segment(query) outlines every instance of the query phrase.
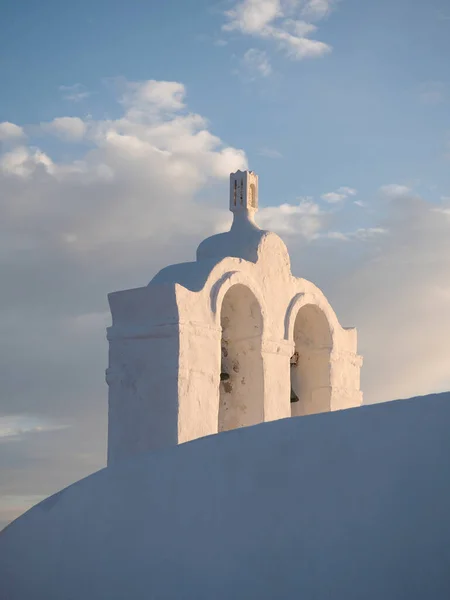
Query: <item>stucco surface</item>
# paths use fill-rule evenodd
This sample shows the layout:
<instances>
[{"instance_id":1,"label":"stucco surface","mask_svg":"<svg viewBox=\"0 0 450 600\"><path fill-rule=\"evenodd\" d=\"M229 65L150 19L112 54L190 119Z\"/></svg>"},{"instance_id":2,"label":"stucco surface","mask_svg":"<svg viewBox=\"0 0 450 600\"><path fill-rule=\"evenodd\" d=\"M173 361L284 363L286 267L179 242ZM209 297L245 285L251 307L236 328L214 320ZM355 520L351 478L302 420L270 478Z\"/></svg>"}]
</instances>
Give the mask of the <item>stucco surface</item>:
<instances>
[{"instance_id":1,"label":"stucco surface","mask_svg":"<svg viewBox=\"0 0 450 600\"><path fill-rule=\"evenodd\" d=\"M10 525L0 534L0 597L9 600L45 600L202 599L229 600L289 598L364 600L450 599L450 435L450 394L276 421L235 430L139 456L103 470L47 499Z\"/></svg>"},{"instance_id":2,"label":"stucco surface","mask_svg":"<svg viewBox=\"0 0 450 600\"><path fill-rule=\"evenodd\" d=\"M116 292L109 295L113 324L108 330L109 348L109 366L107 372L109 393L108 465L144 451L171 446L228 429L289 417L359 406L362 402L360 379L361 358L357 353L356 329L343 328L323 293L314 284L291 273L290 259L286 246L278 235L259 229L255 221L258 199L258 178L253 172L238 172L230 175L230 208L234 216L231 231L210 237L200 243L195 262L172 265L159 272L146 287ZM298 399L294 409L290 399L293 387ZM226 381L222 381L223 368L228 369ZM295 364L290 361L296 351Z\"/></svg>"}]
</instances>

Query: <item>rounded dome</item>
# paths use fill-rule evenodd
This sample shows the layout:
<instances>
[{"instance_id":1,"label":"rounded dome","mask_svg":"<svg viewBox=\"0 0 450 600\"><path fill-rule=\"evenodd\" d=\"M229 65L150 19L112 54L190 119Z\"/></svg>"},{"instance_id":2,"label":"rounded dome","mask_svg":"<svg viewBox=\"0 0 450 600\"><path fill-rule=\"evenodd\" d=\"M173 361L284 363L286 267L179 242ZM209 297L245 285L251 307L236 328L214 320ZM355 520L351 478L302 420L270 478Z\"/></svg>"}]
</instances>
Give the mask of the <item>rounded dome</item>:
<instances>
[{"instance_id":1,"label":"rounded dome","mask_svg":"<svg viewBox=\"0 0 450 600\"><path fill-rule=\"evenodd\" d=\"M213 235L201 242L197 249L197 261L209 259L221 259L227 257L236 257L256 263L267 255L273 263L280 267L280 263L290 269L290 261L287 247L277 234L260 229L248 214L236 213L234 217L233 223L229 232Z\"/></svg>"}]
</instances>

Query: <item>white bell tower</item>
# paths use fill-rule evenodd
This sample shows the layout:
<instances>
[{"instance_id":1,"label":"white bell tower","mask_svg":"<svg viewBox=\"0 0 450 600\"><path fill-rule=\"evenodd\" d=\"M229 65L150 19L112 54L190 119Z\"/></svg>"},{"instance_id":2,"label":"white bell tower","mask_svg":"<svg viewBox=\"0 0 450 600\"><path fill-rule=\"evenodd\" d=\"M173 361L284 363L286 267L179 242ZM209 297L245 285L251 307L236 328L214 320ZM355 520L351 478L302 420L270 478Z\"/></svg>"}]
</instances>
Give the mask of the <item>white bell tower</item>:
<instances>
[{"instance_id":1,"label":"white bell tower","mask_svg":"<svg viewBox=\"0 0 450 600\"><path fill-rule=\"evenodd\" d=\"M252 170L230 174L230 209L235 217L230 232L210 236L199 245L196 262L172 265L159 272L147 286L108 294L113 323L108 331L109 355L108 465L138 453L178 444L223 431L278 419L359 406L362 401L359 378L362 361L358 355L356 329L342 329L332 308L321 291L313 283L292 276L287 248L278 235L260 229L253 219L258 207L258 177Z\"/></svg>"}]
</instances>

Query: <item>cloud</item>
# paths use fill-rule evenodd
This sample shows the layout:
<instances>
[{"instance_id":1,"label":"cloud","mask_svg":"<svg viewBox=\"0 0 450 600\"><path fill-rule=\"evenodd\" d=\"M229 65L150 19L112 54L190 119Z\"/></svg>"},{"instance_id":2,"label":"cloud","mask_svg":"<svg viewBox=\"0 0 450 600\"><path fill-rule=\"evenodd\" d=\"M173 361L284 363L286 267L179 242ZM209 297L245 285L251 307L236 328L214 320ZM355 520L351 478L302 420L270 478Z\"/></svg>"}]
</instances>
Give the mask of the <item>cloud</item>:
<instances>
[{"instance_id":1,"label":"cloud","mask_svg":"<svg viewBox=\"0 0 450 600\"><path fill-rule=\"evenodd\" d=\"M85 136L87 129L87 123L78 117L60 117L54 119L49 123L42 123L41 127L48 132L52 133L61 138L70 141L80 141Z\"/></svg>"},{"instance_id":2,"label":"cloud","mask_svg":"<svg viewBox=\"0 0 450 600\"><path fill-rule=\"evenodd\" d=\"M320 243L321 240L333 240L339 242L357 241L364 242L371 240L378 236L383 236L389 233L387 228L379 226L360 228L350 231L341 231L330 229L335 220L335 214L328 209L323 209L310 197L300 198L298 204L285 204L261 208L257 215L258 224L265 229L274 231L296 245L315 242Z\"/></svg>"},{"instance_id":3,"label":"cloud","mask_svg":"<svg viewBox=\"0 0 450 600\"><path fill-rule=\"evenodd\" d=\"M318 20L323 18L329 15L332 10L335 6L337 2L336 0L308 0L303 3L302 14L304 16L307 18Z\"/></svg>"},{"instance_id":4,"label":"cloud","mask_svg":"<svg viewBox=\"0 0 450 600\"><path fill-rule=\"evenodd\" d=\"M447 317L450 288L448 277L450 266L450 217L444 218L437 213L433 204L414 196L393 197L384 225L389 231L388 235L376 237L370 253L361 265L341 282L347 297L339 300L341 307L351 298L354 318L360 329L361 350L366 354L366 365L364 378L367 400L372 401L382 401L390 398L407 397L450 387L448 368L450 357L447 341L450 334L450 323ZM449 205L441 207L447 211Z\"/></svg>"},{"instance_id":5,"label":"cloud","mask_svg":"<svg viewBox=\"0 0 450 600\"><path fill-rule=\"evenodd\" d=\"M292 205L287 203L277 206L273 206L262 208L258 213L258 223L263 229L267 229L275 231L280 234L289 235L299 235L305 240L310 240L315 238L320 230L324 227L326 215L314 201L310 197L300 199L298 204Z\"/></svg>"},{"instance_id":6,"label":"cloud","mask_svg":"<svg viewBox=\"0 0 450 600\"><path fill-rule=\"evenodd\" d=\"M384 185L386 202L380 214L372 213L370 225L350 231L335 229L336 221L326 208L321 208L311 199L305 199L299 204L265 208L257 214L257 223L275 230L285 239L290 252L293 272L311 280L324 290L344 326L357 326L360 352L364 357L362 387L366 403L380 402L450 389L450 350L448 344L450 329L448 310L450 299L450 201L444 197L439 205L427 201L400 184Z\"/></svg>"},{"instance_id":7,"label":"cloud","mask_svg":"<svg viewBox=\"0 0 450 600\"><path fill-rule=\"evenodd\" d=\"M329 231L326 226L317 229L306 250L303 242L290 232L286 238L291 254L294 270L318 284L326 293L343 325L356 325L359 333L359 350L364 357L362 384L366 402L378 402L450 389L448 338L450 334L448 311L450 296L450 206L448 202L438 206L415 195L404 193L388 197L385 212L368 227L351 232Z\"/></svg>"},{"instance_id":8,"label":"cloud","mask_svg":"<svg viewBox=\"0 0 450 600\"><path fill-rule=\"evenodd\" d=\"M225 13L229 21L222 27L226 31L240 30L242 33L253 34L258 34L263 31L274 20L282 15L281 4L281 0L244 0L237 3L234 8Z\"/></svg>"},{"instance_id":9,"label":"cloud","mask_svg":"<svg viewBox=\"0 0 450 600\"><path fill-rule=\"evenodd\" d=\"M92 95L82 84L78 83L68 86L64 85L60 85L59 89L61 92L64 99L69 101L78 102L82 101L86 99Z\"/></svg>"},{"instance_id":10,"label":"cloud","mask_svg":"<svg viewBox=\"0 0 450 600\"><path fill-rule=\"evenodd\" d=\"M0 155L0 171L5 175L16 175L25 179L38 169L42 168L50 173L55 169L52 160L44 153L37 149L30 148L23 146L19 146L10 151Z\"/></svg>"},{"instance_id":11,"label":"cloud","mask_svg":"<svg viewBox=\"0 0 450 600\"><path fill-rule=\"evenodd\" d=\"M184 108L185 88L182 83L170 81L163 81L149 80L144 82L130 82L126 84L125 92L122 98L122 104L128 109L127 114L128 118L145 117L154 117L155 115L168 114L172 114Z\"/></svg>"},{"instance_id":12,"label":"cloud","mask_svg":"<svg viewBox=\"0 0 450 600\"><path fill-rule=\"evenodd\" d=\"M146 285L161 266L191 257L198 242L215 229L217 198L226 197L229 173L248 166L244 151L226 144L212 132L206 118L188 109L184 85L177 82L122 82L117 120L75 120L61 117L39 129L40 135L69 134L77 148L75 160L66 161L23 140L19 146L0 152L0 275L3 283L0 307L0 379L2 383L0 415L15 415L2 422L2 440L16 440L1 446L0 467L2 471L0 495L20 496L49 494L101 467L105 461L107 389L104 379L107 356L105 330L110 322L107 294L114 290ZM67 430L55 430L54 424L72 424Z\"/></svg>"},{"instance_id":13,"label":"cloud","mask_svg":"<svg viewBox=\"0 0 450 600\"><path fill-rule=\"evenodd\" d=\"M273 72L266 52L252 48L247 50L242 59L241 66L246 74L253 79L256 77L267 77Z\"/></svg>"},{"instance_id":14,"label":"cloud","mask_svg":"<svg viewBox=\"0 0 450 600\"><path fill-rule=\"evenodd\" d=\"M273 41L291 59L298 60L323 56L331 51L331 47L326 43L306 37L317 31L317 28L310 20L320 20L330 12L332 4L331 0L311 0L307 2L301 2L289 0L241 0L233 8L225 13L227 20L222 29L229 32L237 31L245 35ZM306 21L300 17L307 17L310 22Z\"/></svg>"},{"instance_id":15,"label":"cloud","mask_svg":"<svg viewBox=\"0 0 450 600\"><path fill-rule=\"evenodd\" d=\"M405 196L411 193L412 189L407 186L399 184L386 184L380 187L380 192L385 196L389 198L395 198Z\"/></svg>"},{"instance_id":16,"label":"cloud","mask_svg":"<svg viewBox=\"0 0 450 600\"><path fill-rule=\"evenodd\" d=\"M346 199L350 196L353 196L357 194L357 190L346 186L342 186L337 190L333 192L327 192L320 197L328 203L333 204L341 202Z\"/></svg>"},{"instance_id":17,"label":"cloud","mask_svg":"<svg viewBox=\"0 0 450 600\"><path fill-rule=\"evenodd\" d=\"M273 148L267 147L263 147L259 149L258 154L265 157L270 158L277 159L282 158L282 153L277 150Z\"/></svg>"},{"instance_id":18,"label":"cloud","mask_svg":"<svg viewBox=\"0 0 450 600\"><path fill-rule=\"evenodd\" d=\"M19 140L25 136L25 132L24 132L23 128L13 123L5 121L0 123L0 141L4 141Z\"/></svg>"},{"instance_id":19,"label":"cloud","mask_svg":"<svg viewBox=\"0 0 450 600\"><path fill-rule=\"evenodd\" d=\"M66 429L69 425L56 422L50 419L45 419L31 415L20 414L18 415L13 415L0 417L0 443L6 441L16 441L22 438L26 435L60 430L61 429Z\"/></svg>"}]
</instances>

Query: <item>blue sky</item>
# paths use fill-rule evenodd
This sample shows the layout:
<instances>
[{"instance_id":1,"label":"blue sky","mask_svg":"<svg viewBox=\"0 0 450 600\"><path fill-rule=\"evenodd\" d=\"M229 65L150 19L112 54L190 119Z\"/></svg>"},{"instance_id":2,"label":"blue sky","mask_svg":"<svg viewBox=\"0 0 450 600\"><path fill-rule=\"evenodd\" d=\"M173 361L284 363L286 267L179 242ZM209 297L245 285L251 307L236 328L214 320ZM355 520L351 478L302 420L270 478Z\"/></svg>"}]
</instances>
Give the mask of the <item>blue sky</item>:
<instances>
[{"instance_id":1,"label":"blue sky","mask_svg":"<svg viewBox=\"0 0 450 600\"><path fill-rule=\"evenodd\" d=\"M434 200L449 192L450 178L444 156L448 135L448 104L437 99L448 94L448 58L450 51L450 9L446 0L433 0L427 3L404 0L369 2L342 0L328 16L318 22L317 39L333 46L330 55L298 61L287 59L274 43L237 32L225 32L220 29L227 22L222 13L233 5L229 2L194 1L190 2L79 2L74 4L48 1L38 4L5 2L0 30L3 49L0 70L2 85L1 118L16 123L34 123L69 114L82 117L89 113L98 118L118 115L118 107L105 80L122 76L131 81L151 79L181 81L187 88L189 107L210 120L214 133L230 144L245 149L253 169L265 173L264 202L292 201L297 195L315 195L349 180L362 193L370 195L381 181L416 182ZM236 76L243 54L252 47L267 53L272 69L271 75L252 80L248 71ZM77 104L65 101L59 87L81 83L92 95ZM283 161L275 161L259 154L266 147L283 154Z\"/></svg>"},{"instance_id":2,"label":"blue sky","mask_svg":"<svg viewBox=\"0 0 450 600\"><path fill-rule=\"evenodd\" d=\"M249 166L260 177L260 225L277 231L289 245L294 273L312 280L325 291L344 326L357 325L360 351L365 358L361 382L367 403L449 389L450 283L450 6L446 0L382 0L371 2L358 0L130 1L2 2L0 17L0 274L3 288L0 297L0 381L0 461L3 475L0 487L0 521L6 522L32 503L104 465L106 442L105 328L110 320L106 297L110 291L143 285L165 264L191 259L200 240L229 224L227 184L229 172Z\"/></svg>"}]
</instances>

